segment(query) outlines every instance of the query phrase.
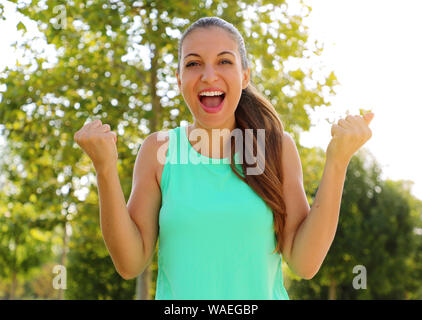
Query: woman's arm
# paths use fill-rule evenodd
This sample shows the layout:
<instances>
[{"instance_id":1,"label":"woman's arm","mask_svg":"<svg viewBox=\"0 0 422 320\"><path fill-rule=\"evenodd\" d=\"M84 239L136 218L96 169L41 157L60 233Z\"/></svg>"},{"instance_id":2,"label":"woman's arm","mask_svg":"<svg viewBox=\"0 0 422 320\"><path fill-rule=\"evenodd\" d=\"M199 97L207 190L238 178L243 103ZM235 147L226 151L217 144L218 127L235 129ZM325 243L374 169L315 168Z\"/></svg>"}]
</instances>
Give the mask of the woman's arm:
<instances>
[{"instance_id":1,"label":"woman's arm","mask_svg":"<svg viewBox=\"0 0 422 320\"><path fill-rule=\"evenodd\" d=\"M117 271L126 280L134 278L143 272L150 262L153 256L158 237L158 218L161 202L161 192L155 176L157 161L157 148L163 142L158 142L157 137L158 133L154 132L145 139L137 155L133 171L133 177L132 190L127 205L122 190L116 167L97 172L97 177L100 202L100 220L103 237Z\"/></svg>"},{"instance_id":2,"label":"woman's arm","mask_svg":"<svg viewBox=\"0 0 422 320\"><path fill-rule=\"evenodd\" d=\"M100 225L104 241L117 271L124 279L130 279L133 272L142 268L145 258L142 236L136 225L130 216L126 203L119 179L117 167L113 167L109 169L97 171L97 184L99 193L100 207Z\"/></svg>"},{"instance_id":3,"label":"woman's arm","mask_svg":"<svg viewBox=\"0 0 422 320\"><path fill-rule=\"evenodd\" d=\"M372 113L364 116L347 116L346 120L340 119L337 125L333 125L331 132L333 138L327 148L325 165L321 182L311 209L307 212L308 206L302 184L302 170L296 146L293 139L285 139L283 146L283 171L285 175L284 195L286 204L287 217L284 235L283 255L291 268L298 275L306 279L310 279L318 272L333 241L337 229L341 199L348 163L355 152L373 135L368 127L373 117Z\"/></svg>"},{"instance_id":4,"label":"woman's arm","mask_svg":"<svg viewBox=\"0 0 422 320\"><path fill-rule=\"evenodd\" d=\"M311 279L318 271L323 262L332 243L337 229L341 200L347 167L333 162L327 161L324 168L322 179L312 206L307 216L297 228L290 254L289 263L294 271L300 276L306 279Z\"/></svg>"}]
</instances>

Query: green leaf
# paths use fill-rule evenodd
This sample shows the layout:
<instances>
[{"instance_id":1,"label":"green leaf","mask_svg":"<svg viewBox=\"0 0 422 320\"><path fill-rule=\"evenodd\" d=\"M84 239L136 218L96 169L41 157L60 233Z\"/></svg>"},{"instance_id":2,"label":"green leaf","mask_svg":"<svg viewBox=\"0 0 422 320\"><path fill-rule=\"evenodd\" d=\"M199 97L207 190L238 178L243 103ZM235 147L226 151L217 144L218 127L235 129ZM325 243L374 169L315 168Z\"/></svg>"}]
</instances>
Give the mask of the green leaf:
<instances>
[{"instance_id":1,"label":"green leaf","mask_svg":"<svg viewBox=\"0 0 422 320\"><path fill-rule=\"evenodd\" d=\"M24 34L27 30L25 25L21 22L20 21L17 25L17 29L18 31L23 30L24 32Z\"/></svg>"}]
</instances>

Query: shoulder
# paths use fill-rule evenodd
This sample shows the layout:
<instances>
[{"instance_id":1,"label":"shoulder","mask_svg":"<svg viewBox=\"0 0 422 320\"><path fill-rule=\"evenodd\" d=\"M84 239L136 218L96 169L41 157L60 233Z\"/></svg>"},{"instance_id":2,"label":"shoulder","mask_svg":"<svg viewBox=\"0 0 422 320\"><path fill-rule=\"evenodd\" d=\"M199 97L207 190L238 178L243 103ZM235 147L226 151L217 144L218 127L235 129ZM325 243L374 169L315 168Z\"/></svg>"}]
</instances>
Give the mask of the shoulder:
<instances>
[{"instance_id":1,"label":"shoulder","mask_svg":"<svg viewBox=\"0 0 422 320\"><path fill-rule=\"evenodd\" d=\"M159 153L160 147L165 146L169 142L168 134L164 131L158 131L150 134L143 140L139 149L136 161L136 163L141 162L141 161L148 164L148 166L152 166L154 169L157 168L160 160L159 157Z\"/></svg>"},{"instance_id":2,"label":"shoulder","mask_svg":"<svg viewBox=\"0 0 422 320\"><path fill-rule=\"evenodd\" d=\"M168 143L169 139L169 132L168 130L162 131L157 131L150 134L145 138L144 143L148 143L152 146L157 147L159 147L166 143Z\"/></svg>"},{"instance_id":3,"label":"shoulder","mask_svg":"<svg viewBox=\"0 0 422 320\"><path fill-rule=\"evenodd\" d=\"M302 176L302 171L299 153L297 148L296 143L291 134L285 131L284 130L282 140L282 161L283 171L284 175L296 176L300 179Z\"/></svg>"},{"instance_id":4,"label":"shoulder","mask_svg":"<svg viewBox=\"0 0 422 320\"><path fill-rule=\"evenodd\" d=\"M143 140L141 147L145 145L145 148L152 149L157 149L162 146L169 143L169 132L168 130L162 131L157 131L150 134Z\"/></svg>"},{"instance_id":5,"label":"shoulder","mask_svg":"<svg viewBox=\"0 0 422 320\"><path fill-rule=\"evenodd\" d=\"M158 131L150 134L145 137L142 141L136 157L134 169L134 179L140 176L153 176L156 180L156 173L159 167L160 161L160 148L164 145L168 144L168 134L163 131Z\"/></svg>"},{"instance_id":6,"label":"shoulder","mask_svg":"<svg viewBox=\"0 0 422 320\"><path fill-rule=\"evenodd\" d=\"M292 142L295 146L296 145L294 140L292 136L289 132L285 131L283 131L282 141L283 143L292 144Z\"/></svg>"},{"instance_id":7,"label":"shoulder","mask_svg":"<svg viewBox=\"0 0 422 320\"><path fill-rule=\"evenodd\" d=\"M169 141L169 131L158 131L150 134L145 138L142 144L141 148L144 148L153 161L155 166L158 167L162 160L166 161L165 160L165 152L164 155L164 159L160 159L163 157L161 150L163 149L167 150Z\"/></svg>"},{"instance_id":8,"label":"shoulder","mask_svg":"<svg viewBox=\"0 0 422 320\"><path fill-rule=\"evenodd\" d=\"M167 141L169 137L169 130L160 130L162 131L157 131L150 134L145 138L144 142L147 142L147 139L149 143L153 143L157 145L161 145L162 143Z\"/></svg>"},{"instance_id":9,"label":"shoulder","mask_svg":"<svg viewBox=\"0 0 422 320\"><path fill-rule=\"evenodd\" d=\"M153 132L145 138L142 144L141 149L145 150L146 157L148 157L148 162L151 168L154 173L155 180L160 188L161 184L161 178L166 159L166 157L170 139L169 138L169 130L163 130L161 131Z\"/></svg>"}]
</instances>

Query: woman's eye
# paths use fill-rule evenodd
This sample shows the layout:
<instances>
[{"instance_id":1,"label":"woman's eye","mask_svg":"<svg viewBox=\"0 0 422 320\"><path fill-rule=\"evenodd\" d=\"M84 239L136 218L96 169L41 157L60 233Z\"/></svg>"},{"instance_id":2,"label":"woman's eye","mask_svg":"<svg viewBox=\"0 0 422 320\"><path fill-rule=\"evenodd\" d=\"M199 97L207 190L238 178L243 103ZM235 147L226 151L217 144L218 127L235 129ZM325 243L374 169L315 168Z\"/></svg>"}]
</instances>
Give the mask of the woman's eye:
<instances>
[{"instance_id":1,"label":"woman's eye","mask_svg":"<svg viewBox=\"0 0 422 320\"><path fill-rule=\"evenodd\" d=\"M186 67L189 67L199 63L196 62L191 62L187 64ZM224 64L225 62L229 64L232 64L232 62L228 60L223 60L220 62Z\"/></svg>"},{"instance_id":2,"label":"woman's eye","mask_svg":"<svg viewBox=\"0 0 422 320\"><path fill-rule=\"evenodd\" d=\"M196 63L197 62L191 62L187 64L186 67L190 67L192 65Z\"/></svg>"}]
</instances>

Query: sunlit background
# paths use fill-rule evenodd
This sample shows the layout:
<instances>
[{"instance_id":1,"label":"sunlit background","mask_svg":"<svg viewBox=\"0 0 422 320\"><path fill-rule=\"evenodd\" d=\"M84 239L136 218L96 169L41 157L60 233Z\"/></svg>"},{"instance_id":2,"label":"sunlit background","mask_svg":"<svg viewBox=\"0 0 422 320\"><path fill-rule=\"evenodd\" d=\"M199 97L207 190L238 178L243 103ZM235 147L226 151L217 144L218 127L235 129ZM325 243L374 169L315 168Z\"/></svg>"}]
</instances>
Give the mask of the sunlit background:
<instances>
[{"instance_id":1,"label":"sunlit background","mask_svg":"<svg viewBox=\"0 0 422 320\"><path fill-rule=\"evenodd\" d=\"M421 85L422 61L422 37L418 36L418 31L422 30L422 20L420 16L422 9L422 2L417 0L391 1L372 0L368 1L321 0L304 2L312 6L312 11L308 18L304 18L304 24L308 26L311 39L318 39L325 43L322 55L309 61L309 65L320 65L329 70L334 70L340 83L335 97L330 99L333 108L319 108L315 111L311 111L313 128L301 136L301 142L305 146L317 146L326 148L330 139L330 124L326 119L333 121L345 116L347 110L352 114L359 114L359 108L372 109L376 116L371 124L373 136L366 146L382 166L384 178L412 180L414 182L412 193L422 200L422 154L420 145L422 113ZM15 12L14 6L5 1L6 21L0 21L1 34L0 49L0 71L5 65L14 66L17 57L10 45L20 36L16 27L21 16ZM290 1L289 12L294 13L300 12L301 8L296 1Z\"/></svg>"},{"instance_id":2,"label":"sunlit background","mask_svg":"<svg viewBox=\"0 0 422 320\"><path fill-rule=\"evenodd\" d=\"M344 116L346 110L358 114L358 109L362 107L372 109L376 116L370 125L374 135L366 145L382 166L384 178L414 180L413 194L422 200L422 155L420 139L422 135L421 125L422 117L422 100L420 99L422 66L422 37L418 36L418 31L422 30L422 20L420 16L422 9L422 2L415 0L396 1L364 0L350 1L323 0L306 2L313 7L309 19L305 19L312 37L322 40L325 44L321 59L326 66L335 71L341 85L332 101L334 108L316 110L311 116L315 126L311 131L303 134L301 142L308 146L318 145L326 147L331 137L329 127L325 119L338 119Z\"/></svg>"},{"instance_id":3,"label":"sunlit background","mask_svg":"<svg viewBox=\"0 0 422 320\"><path fill-rule=\"evenodd\" d=\"M284 65L284 73L299 68L312 69L316 78L324 78L333 70L340 84L335 87L336 96L324 95L331 103L330 107L322 106L310 111L312 124L311 130L300 135L300 143L305 147L319 147L325 150L331 138L330 129L332 124L349 114L359 114L359 109L372 110L375 116L371 124L373 135L365 146L381 166L382 179L411 181L411 194L422 200L422 154L420 147L422 108L420 93L422 66L422 20L420 16L422 9L422 1L414 0L393 1L387 0L321 0L317 1L303 0L313 9L309 16L303 19L303 24L308 27L309 43L317 40L324 43L322 54L308 59L290 58ZM17 40L23 41L22 32L18 27L23 20L27 31L25 39L38 35L36 23L16 12L16 4L0 0L4 8L5 20L0 20L0 72L7 66L13 68L18 61L23 62L32 58L23 56L21 50L15 51L12 44ZM95 249L71 248L76 252L85 254L85 249L97 253L103 260L95 260L97 270L110 261L100 236L100 229L93 219L89 222L95 236L76 238L75 243L81 242L87 243L86 239L97 241ZM95 175L85 174L78 181L81 188L73 191L80 202L97 201L92 195L92 187L95 183ZM44 40L32 41L33 46L40 48L46 47L44 55L52 66L57 60L53 46L47 46ZM291 15L299 14L304 9L297 0L289 0L287 13ZM104 267L103 271L117 283L121 280L112 269ZM422 258L416 254L409 259L408 267L413 269ZM66 204L64 212L71 214L77 212L75 203ZM402 241L399 219L391 218L398 231L397 242ZM396 206L390 210L396 212L407 212L395 197ZM412 297L422 297L422 290L412 287ZM91 261L78 269L76 261L72 267L81 273L83 268L88 269ZM345 252L341 262L350 261L352 253ZM384 297L402 296L391 289ZM394 251L395 243L391 247L386 245L385 252L389 254ZM69 222L63 235L73 234ZM414 224L415 230L407 233L422 234L422 230ZM0 155L6 140L0 135ZM57 178L57 183L62 183L66 177L61 173ZM50 275L51 264L43 267L46 274ZM380 223L376 220L367 223L368 228ZM0 92L5 91L7 86L0 82ZM327 268L338 264L334 257ZM145 58L149 51L138 48ZM377 184L373 189L379 194L381 189ZM68 194L68 188L63 187L62 195ZM353 192L359 193L360 184L356 186ZM354 202L348 206L354 214ZM339 252L350 246L344 243ZM416 279L422 279L422 275L411 275ZM244 16L255 16L253 10ZM337 241L348 238L341 234ZM126 187L130 187L130 180L125 180ZM101 287L95 293L107 291ZM368 214L371 206L366 203L366 208ZM135 143L130 143L129 147L135 149ZM321 287L327 286L323 279ZM324 290L323 298L328 296ZM371 293L373 299L377 294ZM312 154L307 160L312 160Z\"/></svg>"}]
</instances>

